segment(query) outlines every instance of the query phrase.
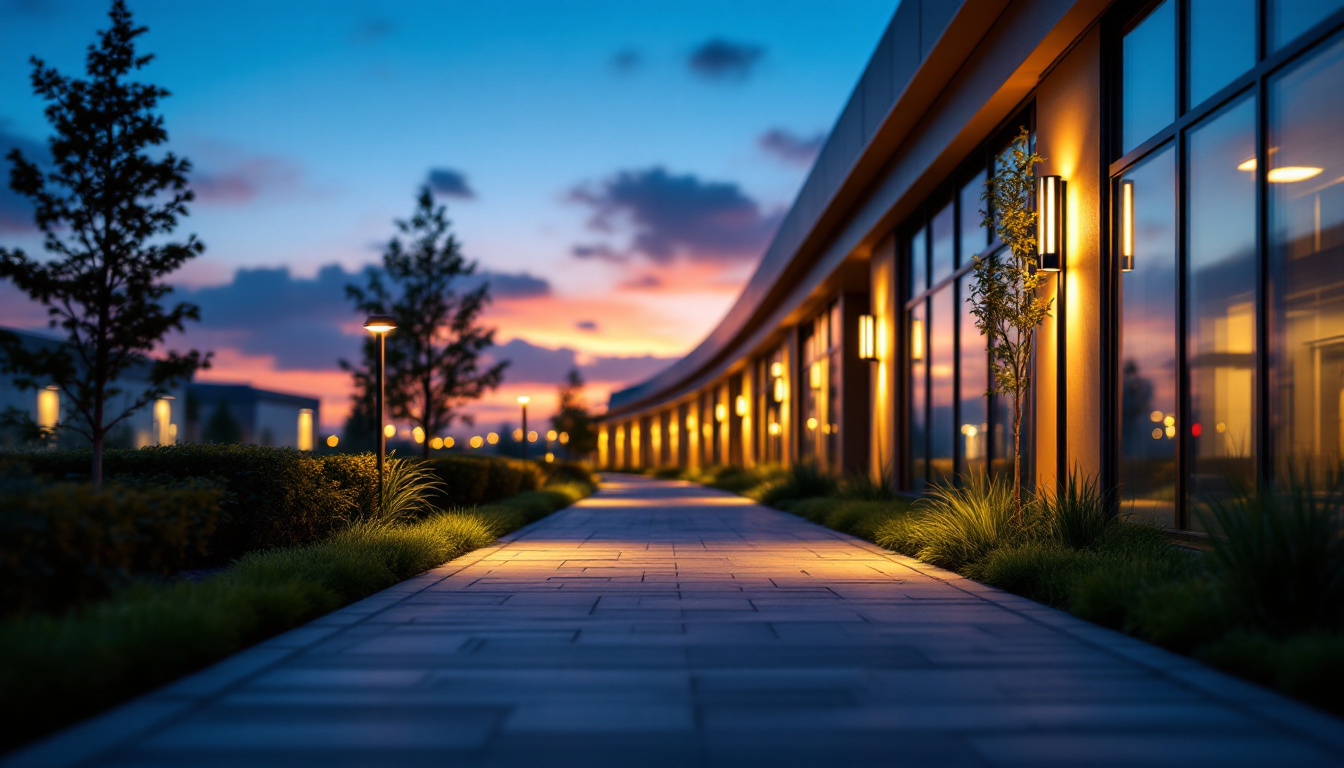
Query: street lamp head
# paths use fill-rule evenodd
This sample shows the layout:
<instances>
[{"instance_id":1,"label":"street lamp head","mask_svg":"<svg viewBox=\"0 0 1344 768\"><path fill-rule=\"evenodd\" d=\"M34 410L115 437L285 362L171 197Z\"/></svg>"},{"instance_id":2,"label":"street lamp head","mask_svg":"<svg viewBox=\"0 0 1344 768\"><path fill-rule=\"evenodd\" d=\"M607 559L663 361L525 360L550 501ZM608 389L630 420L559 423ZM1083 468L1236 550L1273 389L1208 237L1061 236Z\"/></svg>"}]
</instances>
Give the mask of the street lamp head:
<instances>
[{"instance_id":1,"label":"street lamp head","mask_svg":"<svg viewBox=\"0 0 1344 768\"><path fill-rule=\"evenodd\" d=\"M527 405L530 401L530 396L519 396L517 399L517 403L521 405Z\"/></svg>"},{"instance_id":2,"label":"street lamp head","mask_svg":"<svg viewBox=\"0 0 1344 768\"><path fill-rule=\"evenodd\" d=\"M363 328L375 334L382 334L387 333L396 329L397 325L395 321L391 316L385 315L370 315L366 320Z\"/></svg>"}]
</instances>

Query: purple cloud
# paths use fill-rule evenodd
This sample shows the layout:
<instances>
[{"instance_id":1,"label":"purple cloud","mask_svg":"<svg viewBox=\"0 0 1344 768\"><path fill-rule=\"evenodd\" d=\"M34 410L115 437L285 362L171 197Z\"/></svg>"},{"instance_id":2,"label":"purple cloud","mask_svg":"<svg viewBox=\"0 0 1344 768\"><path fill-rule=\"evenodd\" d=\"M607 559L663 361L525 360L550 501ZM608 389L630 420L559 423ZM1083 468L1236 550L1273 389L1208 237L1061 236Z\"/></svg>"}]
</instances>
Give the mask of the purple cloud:
<instances>
[{"instance_id":1,"label":"purple cloud","mask_svg":"<svg viewBox=\"0 0 1344 768\"><path fill-rule=\"evenodd\" d=\"M571 369L577 368L587 381L621 384L641 381L663 370L677 358L661 358L650 355L626 357L618 356L596 356L580 365L576 350L566 347L553 349L537 345L515 337L505 344L491 348L487 355L494 361L510 360L510 364L505 373L505 382L550 385L560 385Z\"/></svg>"},{"instance_id":2,"label":"purple cloud","mask_svg":"<svg viewBox=\"0 0 1344 768\"><path fill-rule=\"evenodd\" d=\"M822 131L810 136L804 137L782 128L774 128L759 136L757 143L761 149L786 163L809 167L814 162L825 140L825 135Z\"/></svg>"},{"instance_id":3,"label":"purple cloud","mask_svg":"<svg viewBox=\"0 0 1344 768\"><path fill-rule=\"evenodd\" d=\"M661 278L651 273L646 273L626 279L619 284L620 288L628 290L648 290L660 288L664 284Z\"/></svg>"},{"instance_id":4,"label":"purple cloud","mask_svg":"<svg viewBox=\"0 0 1344 768\"><path fill-rule=\"evenodd\" d=\"M301 172L295 165L275 156L251 156L233 159L217 170L197 170L192 173L190 186L195 193L197 202L208 205L240 205L248 203L264 194L275 192L289 192L300 188Z\"/></svg>"},{"instance_id":5,"label":"purple cloud","mask_svg":"<svg viewBox=\"0 0 1344 768\"><path fill-rule=\"evenodd\" d=\"M434 168L429 171L426 183L435 194L442 196L468 200L476 198L476 194L470 187L464 174L457 170L446 168Z\"/></svg>"},{"instance_id":6,"label":"purple cloud","mask_svg":"<svg viewBox=\"0 0 1344 768\"><path fill-rule=\"evenodd\" d=\"M706 79L715 80L744 80L756 64L765 55L765 49L760 46L729 41L721 38L713 38L700 45L691 54L688 60L688 65L693 72Z\"/></svg>"},{"instance_id":7,"label":"purple cloud","mask_svg":"<svg viewBox=\"0 0 1344 768\"><path fill-rule=\"evenodd\" d=\"M595 185L578 187L570 191L570 199L593 208L589 229L609 234L625 224L632 233L631 243L624 253L606 246L577 246L573 252L578 257L618 260L636 252L659 264L671 263L678 255L704 262L735 262L756 259L774 234L783 215L779 212L767 213L734 182L703 181L693 174L673 175L660 166L644 170L622 171Z\"/></svg>"},{"instance_id":8,"label":"purple cloud","mask_svg":"<svg viewBox=\"0 0 1344 768\"><path fill-rule=\"evenodd\" d=\"M597 321L587 320L584 320L576 322L576 328L583 331L592 332L598 331L599 327Z\"/></svg>"}]
</instances>

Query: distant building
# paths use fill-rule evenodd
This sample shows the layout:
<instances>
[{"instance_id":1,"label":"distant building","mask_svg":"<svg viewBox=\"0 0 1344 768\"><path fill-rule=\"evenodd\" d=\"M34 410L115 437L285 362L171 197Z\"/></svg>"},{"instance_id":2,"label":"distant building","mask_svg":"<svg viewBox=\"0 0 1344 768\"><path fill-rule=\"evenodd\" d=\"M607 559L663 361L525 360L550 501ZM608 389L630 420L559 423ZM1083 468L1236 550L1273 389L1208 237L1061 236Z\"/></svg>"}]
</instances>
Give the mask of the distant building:
<instances>
[{"instance_id":1,"label":"distant building","mask_svg":"<svg viewBox=\"0 0 1344 768\"><path fill-rule=\"evenodd\" d=\"M168 395L136 411L108 432L106 447L131 448L187 442L227 442L313 450L315 426L319 423L319 399L264 390L245 385L188 382L171 389ZM25 414L40 427L49 428L76 418L72 404L53 382L37 390L19 388L13 375L0 373L0 412ZM135 394L148 386L149 361L132 367L120 383L125 392L112 400L110 411L117 412L130 404ZM0 450L32 446L31 436L15 424L0 427ZM0 329L18 336L26 348L55 348L64 343L61 339L27 331ZM85 441L71 431L58 433L57 446L75 448Z\"/></svg>"}]
</instances>

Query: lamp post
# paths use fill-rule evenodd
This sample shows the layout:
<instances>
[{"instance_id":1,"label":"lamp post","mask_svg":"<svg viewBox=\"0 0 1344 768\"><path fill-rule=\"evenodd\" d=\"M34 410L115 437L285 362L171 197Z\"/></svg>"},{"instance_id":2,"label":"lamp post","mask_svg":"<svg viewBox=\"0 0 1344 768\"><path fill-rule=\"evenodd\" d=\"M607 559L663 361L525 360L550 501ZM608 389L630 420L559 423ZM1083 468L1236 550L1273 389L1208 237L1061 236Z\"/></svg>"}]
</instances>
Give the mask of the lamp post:
<instances>
[{"instance_id":1,"label":"lamp post","mask_svg":"<svg viewBox=\"0 0 1344 768\"><path fill-rule=\"evenodd\" d=\"M378 503L380 509L383 497L384 467L386 448L386 436L384 424L385 384L385 342L386 334L396 329L397 325L392 317L385 315L370 315L363 326L378 338L379 350L376 376L377 380L377 389L375 409L375 416L378 438L378 447L376 458L378 481Z\"/></svg>"},{"instance_id":2,"label":"lamp post","mask_svg":"<svg viewBox=\"0 0 1344 768\"><path fill-rule=\"evenodd\" d=\"M521 429L522 437L521 441L522 449L522 458L525 462L527 458L528 427L527 429L527 406L530 401L530 397L526 396L518 396L517 401L521 408Z\"/></svg>"}]
</instances>

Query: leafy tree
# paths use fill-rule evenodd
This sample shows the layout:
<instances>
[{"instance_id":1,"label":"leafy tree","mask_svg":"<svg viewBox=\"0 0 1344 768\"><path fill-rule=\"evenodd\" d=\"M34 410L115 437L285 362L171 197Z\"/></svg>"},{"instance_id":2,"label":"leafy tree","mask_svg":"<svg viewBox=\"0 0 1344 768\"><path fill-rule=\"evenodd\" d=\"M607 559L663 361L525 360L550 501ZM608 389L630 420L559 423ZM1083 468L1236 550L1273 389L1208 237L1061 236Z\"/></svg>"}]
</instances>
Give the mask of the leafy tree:
<instances>
[{"instance_id":1,"label":"leafy tree","mask_svg":"<svg viewBox=\"0 0 1344 768\"><path fill-rule=\"evenodd\" d=\"M221 398L204 427L203 436L204 441L208 443L231 444L241 443L243 436L243 428L232 413L227 400Z\"/></svg>"},{"instance_id":2,"label":"leafy tree","mask_svg":"<svg viewBox=\"0 0 1344 768\"><path fill-rule=\"evenodd\" d=\"M428 186L419 192L416 211L409 220L395 222L399 232L384 250L382 268L369 270L367 287L347 286L347 294L364 313L392 315L398 328L386 336L386 378L388 411L394 419L410 421L424 430L423 456L429 456L429 437L447 431L455 421L472 424L472 418L462 412L462 405L499 386L507 361L482 370L479 359L480 352L493 344L494 330L479 325L479 315L489 301L488 282L462 294L455 290L455 281L474 274L478 263L464 259L458 240L451 234L445 206L436 206ZM378 356L377 338L367 338L363 347L364 367L358 370L343 360L342 367L353 372L357 388L371 403L376 381L373 374Z\"/></svg>"},{"instance_id":3,"label":"leafy tree","mask_svg":"<svg viewBox=\"0 0 1344 768\"><path fill-rule=\"evenodd\" d=\"M987 206L980 211L984 227L992 227L1007 248L976 261L970 302L977 327L986 339L993 373L989 394L1010 394L1013 402L1013 473L1015 516L1021 522L1022 500L1021 428L1025 403L1031 384L1031 374L1036 329L1049 314L1054 299L1043 299L1038 293L1049 274L1037 269L1036 238L1037 214L1031 205L1036 166L1044 160L1031 149L1029 131L1024 127L998 160L994 174L987 181L981 199Z\"/></svg>"},{"instance_id":4,"label":"leafy tree","mask_svg":"<svg viewBox=\"0 0 1344 768\"><path fill-rule=\"evenodd\" d=\"M101 485L104 438L135 411L167 393L170 386L208 365L209 357L194 350L147 361L147 356L171 330L182 330L185 320L199 320L198 308L188 303L163 304L172 289L160 280L205 249L193 234L184 241L167 241L194 195L186 186L190 162L173 154L149 151L168 141L162 118L154 111L167 90L131 80L129 76L149 63L153 56L136 54L135 39L148 30L135 26L123 0L114 0L110 12L111 25L87 51L87 81L65 76L33 57L33 90L47 101L46 115L56 134L48 141L53 165L45 172L17 149L10 152L10 188L35 202L35 223L44 234L44 247L54 258L42 262L17 249L0 249L0 278L9 279L26 294L47 306L50 326L63 328L69 343L51 350L26 350L12 333L0 338L7 356L4 364L22 388L57 384L76 417L64 425L93 444L93 484ZM147 387L128 392L119 382L124 373L141 366L148 366Z\"/></svg>"},{"instance_id":5,"label":"leafy tree","mask_svg":"<svg viewBox=\"0 0 1344 768\"><path fill-rule=\"evenodd\" d=\"M569 455L587 456L597 450L597 433L593 426L593 420L582 397L584 382L578 370L574 369L569 372L566 382L559 388L559 410L551 419L552 428L558 432L568 433L568 442L565 447Z\"/></svg>"}]
</instances>

